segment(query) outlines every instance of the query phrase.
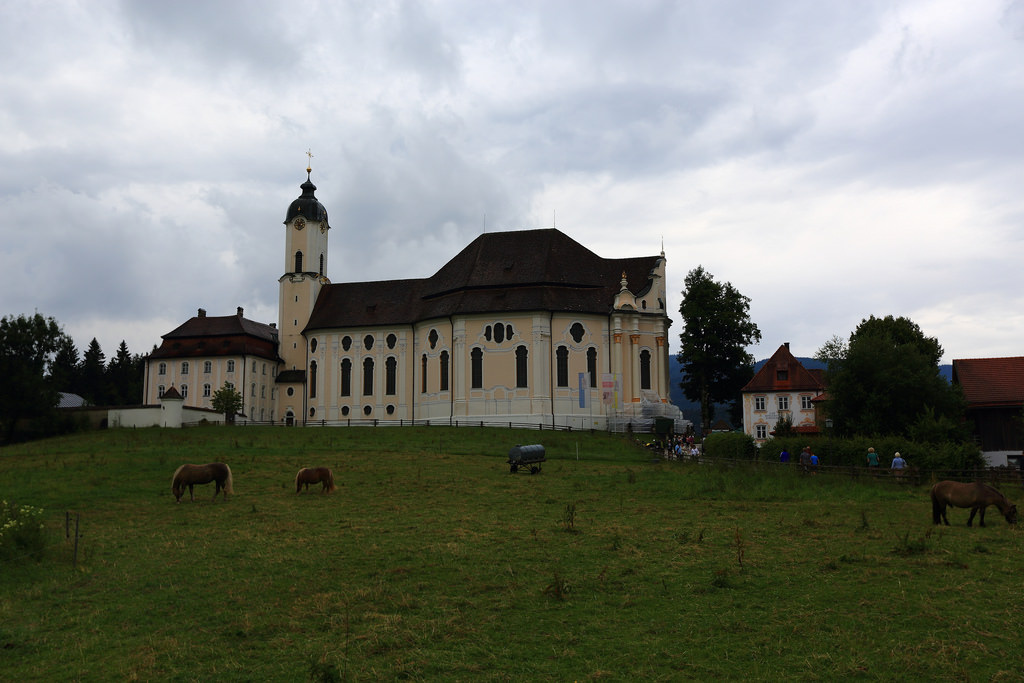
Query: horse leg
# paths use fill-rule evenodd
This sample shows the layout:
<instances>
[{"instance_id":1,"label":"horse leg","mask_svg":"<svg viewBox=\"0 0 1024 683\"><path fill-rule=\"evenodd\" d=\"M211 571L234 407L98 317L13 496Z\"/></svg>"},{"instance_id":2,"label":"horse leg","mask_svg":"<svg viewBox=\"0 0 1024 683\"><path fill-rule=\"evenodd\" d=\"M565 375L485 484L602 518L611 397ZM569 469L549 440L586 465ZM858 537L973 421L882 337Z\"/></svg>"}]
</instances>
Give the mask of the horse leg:
<instances>
[{"instance_id":1,"label":"horse leg","mask_svg":"<svg viewBox=\"0 0 1024 683\"><path fill-rule=\"evenodd\" d=\"M978 511L978 507L972 507L970 515L967 524L968 528L973 526L973 520L975 516Z\"/></svg>"},{"instance_id":2,"label":"horse leg","mask_svg":"<svg viewBox=\"0 0 1024 683\"><path fill-rule=\"evenodd\" d=\"M216 501L221 489L221 485L220 481L216 480L215 481L215 492L213 496L213 501L215 502Z\"/></svg>"},{"instance_id":3,"label":"horse leg","mask_svg":"<svg viewBox=\"0 0 1024 683\"><path fill-rule=\"evenodd\" d=\"M979 526L985 527L985 521L984 523L985 514L987 506L981 506L980 509L979 522Z\"/></svg>"},{"instance_id":4,"label":"horse leg","mask_svg":"<svg viewBox=\"0 0 1024 683\"><path fill-rule=\"evenodd\" d=\"M188 486L189 486L190 500L192 502L194 502L194 495L193 484L190 483Z\"/></svg>"}]
</instances>

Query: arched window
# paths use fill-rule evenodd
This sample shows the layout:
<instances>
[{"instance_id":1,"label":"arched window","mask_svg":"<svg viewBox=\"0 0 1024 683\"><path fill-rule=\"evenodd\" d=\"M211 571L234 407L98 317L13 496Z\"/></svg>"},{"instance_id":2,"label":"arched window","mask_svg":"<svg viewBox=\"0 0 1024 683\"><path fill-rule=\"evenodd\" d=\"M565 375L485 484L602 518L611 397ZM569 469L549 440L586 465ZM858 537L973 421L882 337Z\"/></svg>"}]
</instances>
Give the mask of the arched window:
<instances>
[{"instance_id":1,"label":"arched window","mask_svg":"<svg viewBox=\"0 0 1024 683\"><path fill-rule=\"evenodd\" d=\"M516 384L517 388L524 388L528 386L528 351L526 346L518 346L515 351L516 359Z\"/></svg>"},{"instance_id":2,"label":"arched window","mask_svg":"<svg viewBox=\"0 0 1024 683\"><path fill-rule=\"evenodd\" d=\"M640 354L640 382L642 390L651 390L651 352L645 349Z\"/></svg>"},{"instance_id":3,"label":"arched window","mask_svg":"<svg viewBox=\"0 0 1024 683\"><path fill-rule=\"evenodd\" d=\"M421 393L427 393L427 366L428 360L426 354L423 354L421 358Z\"/></svg>"},{"instance_id":4,"label":"arched window","mask_svg":"<svg viewBox=\"0 0 1024 683\"><path fill-rule=\"evenodd\" d=\"M294 272L298 273L302 271L302 252L298 250L295 254L295 259Z\"/></svg>"},{"instance_id":5,"label":"arched window","mask_svg":"<svg viewBox=\"0 0 1024 683\"><path fill-rule=\"evenodd\" d=\"M203 370L204 374L208 374L211 373L212 369L212 362L210 361L204 361Z\"/></svg>"},{"instance_id":6,"label":"arched window","mask_svg":"<svg viewBox=\"0 0 1024 683\"><path fill-rule=\"evenodd\" d=\"M181 397L184 398L182 399L187 398L188 391L188 387L186 384L182 384L180 388Z\"/></svg>"},{"instance_id":7,"label":"arched window","mask_svg":"<svg viewBox=\"0 0 1024 683\"><path fill-rule=\"evenodd\" d=\"M233 373L235 370L235 361L233 360L228 360L227 363L227 367L226 371L229 373Z\"/></svg>"},{"instance_id":8,"label":"arched window","mask_svg":"<svg viewBox=\"0 0 1024 683\"><path fill-rule=\"evenodd\" d=\"M184 361L181 365L181 375L185 375L189 374L189 363L188 361Z\"/></svg>"},{"instance_id":9,"label":"arched window","mask_svg":"<svg viewBox=\"0 0 1024 683\"><path fill-rule=\"evenodd\" d=\"M165 386L161 384L162 385L158 385L158 398L162 398L165 392Z\"/></svg>"},{"instance_id":10,"label":"arched window","mask_svg":"<svg viewBox=\"0 0 1024 683\"><path fill-rule=\"evenodd\" d=\"M161 362L158 367L158 374L161 375L166 375L167 365L165 362Z\"/></svg>"},{"instance_id":11,"label":"arched window","mask_svg":"<svg viewBox=\"0 0 1024 683\"><path fill-rule=\"evenodd\" d=\"M309 392L310 398L316 398L317 376L317 364L315 360L310 362ZM253 396L255 396L255 384L253 384Z\"/></svg>"},{"instance_id":12,"label":"arched window","mask_svg":"<svg viewBox=\"0 0 1024 683\"><path fill-rule=\"evenodd\" d=\"M322 276L324 272L324 256L322 253L319 258L319 269L318 274Z\"/></svg>"},{"instance_id":13,"label":"arched window","mask_svg":"<svg viewBox=\"0 0 1024 683\"><path fill-rule=\"evenodd\" d=\"M587 367L590 378L590 385L593 389L597 387L597 349L591 346L587 351Z\"/></svg>"},{"instance_id":14,"label":"arched window","mask_svg":"<svg viewBox=\"0 0 1024 683\"><path fill-rule=\"evenodd\" d=\"M373 359L368 357L363 362L363 396L373 396L374 380L373 375L374 367L374 363Z\"/></svg>"},{"instance_id":15,"label":"arched window","mask_svg":"<svg viewBox=\"0 0 1024 683\"><path fill-rule=\"evenodd\" d=\"M212 389L210 384L208 383L207 383L203 385L203 397L210 397Z\"/></svg>"},{"instance_id":16,"label":"arched window","mask_svg":"<svg viewBox=\"0 0 1024 683\"><path fill-rule=\"evenodd\" d=\"M341 361L341 396L351 396L351 382L352 364L350 359L346 358Z\"/></svg>"},{"instance_id":17,"label":"arched window","mask_svg":"<svg viewBox=\"0 0 1024 683\"><path fill-rule=\"evenodd\" d=\"M255 398L256 394L256 384L252 382L251 387L251 391L250 393L251 397Z\"/></svg>"},{"instance_id":18,"label":"arched window","mask_svg":"<svg viewBox=\"0 0 1024 683\"><path fill-rule=\"evenodd\" d=\"M447 351L442 351L440 355L440 391L447 391L449 388L449 381L448 377L449 371L449 355Z\"/></svg>"},{"instance_id":19,"label":"arched window","mask_svg":"<svg viewBox=\"0 0 1024 683\"><path fill-rule=\"evenodd\" d=\"M386 372L385 391L386 395L396 395L397 360L393 357L388 357L385 362Z\"/></svg>"},{"instance_id":20,"label":"arched window","mask_svg":"<svg viewBox=\"0 0 1024 683\"><path fill-rule=\"evenodd\" d=\"M559 387L568 387L568 348L564 346L559 346L556 350L556 385Z\"/></svg>"},{"instance_id":21,"label":"arched window","mask_svg":"<svg viewBox=\"0 0 1024 683\"><path fill-rule=\"evenodd\" d=\"M479 348L474 348L471 352L471 388L479 389L483 388L482 365L483 350Z\"/></svg>"}]
</instances>

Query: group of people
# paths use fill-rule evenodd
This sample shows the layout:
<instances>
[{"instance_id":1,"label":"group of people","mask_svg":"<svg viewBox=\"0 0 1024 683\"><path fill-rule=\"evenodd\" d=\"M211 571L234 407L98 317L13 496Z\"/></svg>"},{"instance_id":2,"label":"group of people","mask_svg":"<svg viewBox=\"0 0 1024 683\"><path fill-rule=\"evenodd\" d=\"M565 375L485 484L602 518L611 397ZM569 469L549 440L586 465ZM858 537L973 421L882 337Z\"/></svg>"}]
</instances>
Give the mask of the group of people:
<instances>
[{"instance_id":1,"label":"group of people","mask_svg":"<svg viewBox=\"0 0 1024 683\"><path fill-rule=\"evenodd\" d=\"M695 459L699 456L700 452L692 434L685 436L677 435L674 439L670 457L677 459L681 459L687 455Z\"/></svg>"},{"instance_id":2,"label":"group of people","mask_svg":"<svg viewBox=\"0 0 1024 683\"><path fill-rule=\"evenodd\" d=\"M814 454L810 446L805 446L802 450L799 457L799 462L803 470L812 473L818 470L819 460L818 456ZM896 476L902 476L903 472L907 467L906 461L899 452L895 452L894 456L891 462L890 468ZM870 468L876 468L880 466L878 456L873 447L869 447L867 454L867 466ZM784 447L780 454L780 463L785 464L790 463L790 455Z\"/></svg>"}]
</instances>

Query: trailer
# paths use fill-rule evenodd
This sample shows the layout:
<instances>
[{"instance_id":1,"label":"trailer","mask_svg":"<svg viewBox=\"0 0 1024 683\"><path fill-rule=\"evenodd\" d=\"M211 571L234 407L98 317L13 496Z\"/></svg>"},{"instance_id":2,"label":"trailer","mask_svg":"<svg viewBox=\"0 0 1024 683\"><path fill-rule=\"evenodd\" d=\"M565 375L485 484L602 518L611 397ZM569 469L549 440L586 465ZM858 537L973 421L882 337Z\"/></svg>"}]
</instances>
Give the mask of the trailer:
<instances>
[{"instance_id":1,"label":"trailer","mask_svg":"<svg viewBox=\"0 0 1024 683\"><path fill-rule=\"evenodd\" d=\"M515 473L521 468L528 469L531 474L540 472L542 463L546 461L545 453L545 449L543 445L536 444L534 445L517 445L511 449L508 454L508 463L510 467L510 473Z\"/></svg>"}]
</instances>

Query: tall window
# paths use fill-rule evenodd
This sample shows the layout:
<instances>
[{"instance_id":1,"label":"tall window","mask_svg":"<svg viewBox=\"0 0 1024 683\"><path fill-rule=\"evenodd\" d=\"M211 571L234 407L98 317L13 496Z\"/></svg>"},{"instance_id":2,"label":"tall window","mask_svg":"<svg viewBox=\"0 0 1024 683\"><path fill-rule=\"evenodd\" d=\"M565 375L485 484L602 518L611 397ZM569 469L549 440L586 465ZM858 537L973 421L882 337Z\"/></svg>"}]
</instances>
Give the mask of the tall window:
<instances>
[{"instance_id":1,"label":"tall window","mask_svg":"<svg viewBox=\"0 0 1024 683\"><path fill-rule=\"evenodd\" d=\"M806 411L812 409L812 397L804 394L801 398L801 409Z\"/></svg>"},{"instance_id":2,"label":"tall window","mask_svg":"<svg viewBox=\"0 0 1024 683\"><path fill-rule=\"evenodd\" d=\"M302 265L303 259L301 250L295 253L295 261L294 272L298 273L302 271Z\"/></svg>"},{"instance_id":3,"label":"tall window","mask_svg":"<svg viewBox=\"0 0 1024 683\"><path fill-rule=\"evenodd\" d=\"M162 398L165 392L165 386L161 384L162 385L158 385L158 398Z\"/></svg>"},{"instance_id":4,"label":"tall window","mask_svg":"<svg viewBox=\"0 0 1024 683\"><path fill-rule=\"evenodd\" d=\"M427 366L428 362L427 355L423 354L421 358L421 393L427 393Z\"/></svg>"},{"instance_id":5,"label":"tall window","mask_svg":"<svg viewBox=\"0 0 1024 683\"><path fill-rule=\"evenodd\" d=\"M235 370L235 361L233 360L228 360L227 363L227 370L225 370L229 373L233 373Z\"/></svg>"},{"instance_id":6,"label":"tall window","mask_svg":"<svg viewBox=\"0 0 1024 683\"><path fill-rule=\"evenodd\" d=\"M180 388L180 392L182 399L187 398L188 388L187 384L182 384Z\"/></svg>"},{"instance_id":7,"label":"tall window","mask_svg":"<svg viewBox=\"0 0 1024 683\"><path fill-rule=\"evenodd\" d=\"M766 397L762 396L756 396L754 399L754 410L761 411L766 410Z\"/></svg>"},{"instance_id":8,"label":"tall window","mask_svg":"<svg viewBox=\"0 0 1024 683\"><path fill-rule=\"evenodd\" d=\"M251 397L255 398L256 394L256 384L252 382L251 387L251 391L250 393Z\"/></svg>"},{"instance_id":9,"label":"tall window","mask_svg":"<svg viewBox=\"0 0 1024 683\"><path fill-rule=\"evenodd\" d=\"M189 374L189 363L188 361L184 361L181 365L181 375L185 375Z\"/></svg>"},{"instance_id":10,"label":"tall window","mask_svg":"<svg viewBox=\"0 0 1024 683\"><path fill-rule=\"evenodd\" d=\"M324 256L322 253L319 258L319 269L318 274L322 276L324 271Z\"/></svg>"},{"instance_id":11,"label":"tall window","mask_svg":"<svg viewBox=\"0 0 1024 683\"><path fill-rule=\"evenodd\" d=\"M310 364L309 391L310 398L316 398L317 376L317 364L314 359ZM253 384L253 396L255 396L255 384Z\"/></svg>"},{"instance_id":12,"label":"tall window","mask_svg":"<svg viewBox=\"0 0 1024 683\"><path fill-rule=\"evenodd\" d=\"M590 387L595 388L597 387L597 349L591 346L587 351L587 370L590 376Z\"/></svg>"},{"instance_id":13,"label":"tall window","mask_svg":"<svg viewBox=\"0 0 1024 683\"><path fill-rule=\"evenodd\" d=\"M568 357L569 355L568 348L564 346L559 346L556 350L556 385L559 387L568 387Z\"/></svg>"},{"instance_id":14,"label":"tall window","mask_svg":"<svg viewBox=\"0 0 1024 683\"><path fill-rule=\"evenodd\" d=\"M518 346L515 351L516 359L516 384L517 388L524 388L528 386L528 351L526 346Z\"/></svg>"},{"instance_id":15,"label":"tall window","mask_svg":"<svg viewBox=\"0 0 1024 683\"><path fill-rule=\"evenodd\" d=\"M211 389L211 384L207 383L203 385L203 397L210 397L212 389Z\"/></svg>"},{"instance_id":16,"label":"tall window","mask_svg":"<svg viewBox=\"0 0 1024 683\"><path fill-rule=\"evenodd\" d=\"M210 361L204 361L203 368L204 375L205 374L210 374L212 370L212 362Z\"/></svg>"},{"instance_id":17,"label":"tall window","mask_svg":"<svg viewBox=\"0 0 1024 683\"><path fill-rule=\"evenodd\" d=\"M781 411L785 411L789 410L789 396L781 396L781 395L777 397L778 405L778 409Z\"/></svg>"},{"instance_id":18,"label":"tall window","mask_svg":"<svg viewBox=\"0 0 1024 683\"><path fill-rule=\"evenodd\" d=\"M755 428L755 438L759 440L767 439L767 425L762 424L758 424Z\"/></svg>"},{"instance_id":19,"label":"tall window","mask_svg":"<svg viewBox=\"0 0 1024 683\"><path fill-rule=\"evenodd\" d=\"M646 349L640 352L640 381L642 390L651 390L651 353Z\"/></svg>"},{"instance_id":20,"label":"tall window","mask_svg":"<svg viewBox=\"0 0 1024 683\"><path fill-rule=\"evenodd\" d=\"M386 395L396 395L397 360L393 357L388 357L385 362L386 366L386 382L385 391Z\"/></svg>"},{"instance_id":21,"label":"tall window","mask_svg":"<svg viewBox=\"0 0 1024 683\"><path fill-rule=\"evenodd\" d=\"M482 389L483 385L482 370L482 361L483 351L479 348L474 348L471 352L471 388L478 389Z\"/></svg>"},{"instance_id":22,"label":"tall window","mask_svg":"<svg viewBox=\"0 0 1024 683\"><path fill-rule=\"evenodd\" d=\"M363 396L372 396L373 392L374 378L373 379L374 363L373 359L368 357L363 361Z\"/></svg>"},{"instance_id":23,"label":"tall window","mask_svg":"<svg viewBox=\"0 0 1024 683\"><path fill-rule=\"evenodd\" d=\"M161 362L158 367L158 374L161 375L166 375L167 365L165 362Z\"/></svg>"},{"instance_id":24,"label":"tall window","mask_svg":"<svg viewBox=\"0 0 1024 683\"><path fill-rule=\"evenodd\" d=\"M342 360L341 365L341 396L351 396L351 379L352 365L350 359L347 358Z\"/></svg>"},{"instance_id":25,"label":"tall window","mask_svg":"<svg viewBox=\"0 0 1024 683\"><path fill-rule=\"evenodd\" d=\"M449 382L448 378L449 374L449 355L447 351L442 351L440 355L440 391L447 391L449 388Z\"/></svg>"}]
</instances>

